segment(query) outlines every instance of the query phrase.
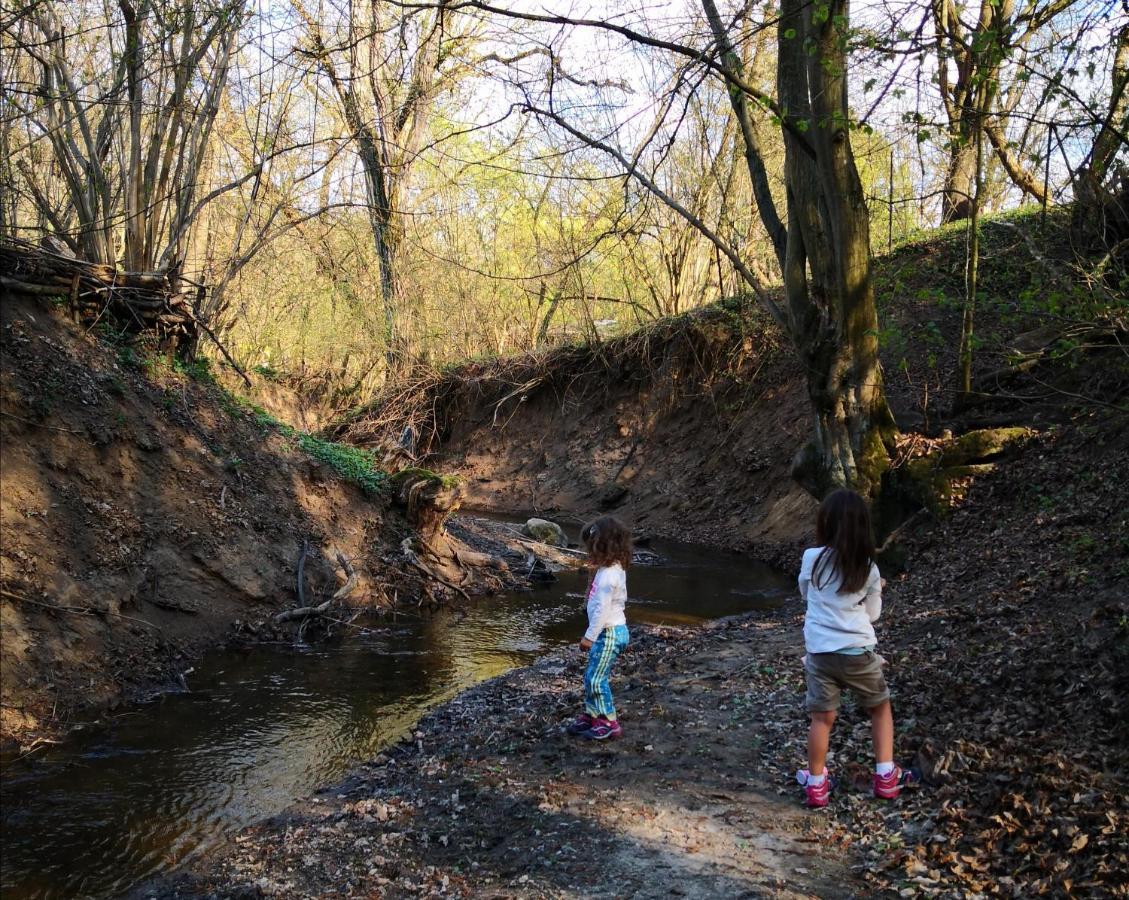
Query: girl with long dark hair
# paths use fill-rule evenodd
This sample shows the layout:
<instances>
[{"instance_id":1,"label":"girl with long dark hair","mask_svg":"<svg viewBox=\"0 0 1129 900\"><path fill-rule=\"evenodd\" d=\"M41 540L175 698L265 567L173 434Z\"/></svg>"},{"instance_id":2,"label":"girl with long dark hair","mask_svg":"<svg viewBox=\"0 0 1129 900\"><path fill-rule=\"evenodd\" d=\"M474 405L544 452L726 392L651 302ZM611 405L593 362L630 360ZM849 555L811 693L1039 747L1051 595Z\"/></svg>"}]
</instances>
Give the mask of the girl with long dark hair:
<instances>
[{"instance_id":1,"label":"girl with long dark hair","mask_svg":"<svg viewBox=\"0 0 1129 900\"><path fill-rule=\"evenodd\" d=\"M884 677L873 625L882 612L881 577L874 560L875 550L868 506L861 496L850 490L836 490L822 502L816 518L816 546L804 551L798 586L807 605L804 628L807 706L811 719L808 743L808 768L796 774L805 791L807 806L826 807L832 784L825 765L832 727L839 707L842 690L849 689L870 715L876 763L872 792L881 799L896 799L909 775L893 763L894 727L889 692Z\"/></svg>"}]
</instances>

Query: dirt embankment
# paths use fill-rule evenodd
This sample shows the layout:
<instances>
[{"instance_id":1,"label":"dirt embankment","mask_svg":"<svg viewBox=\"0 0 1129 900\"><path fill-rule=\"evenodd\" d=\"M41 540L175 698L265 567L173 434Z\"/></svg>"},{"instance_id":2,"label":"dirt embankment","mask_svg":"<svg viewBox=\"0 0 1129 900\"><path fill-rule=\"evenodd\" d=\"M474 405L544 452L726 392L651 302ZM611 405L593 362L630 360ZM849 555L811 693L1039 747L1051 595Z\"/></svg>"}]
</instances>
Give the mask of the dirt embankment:
<instances>
[{"instance_id":1,"label":"dirt embankment","mask_svg":"<svg viewBox=\"0 0 1129 900\"><path fill-rule=\"evenodd\" d=\"M358 579L347 602L364 607L448 590L401 560L400 542L410 533L403 514L394 506L391 492L364 490L339 474L378 479L364 459L319 441L308 445L257 410L240 404L205 377L191 377L166 361L92 337L46 305L6 297L0 305L0 425L2 481L0 572L2 736L24 741L65 730L109 705L172 687L203 650L240 633L251 640L270 632L272 614L297 605L296 568L304 540L310 549L305 565L307 603L331 595L345 579L336 554L350 560Z\"/></svg>"},{"instance_id":2,"label":"dirt embankment","mask_svg":"<svg viewBox=\"0 0 1129 900\"><path fill-rule=\"evenodd\" d=\"M163 884L144 886L138 897L570 897L575 895L653 897L1115 897L1129 894L1129 777L1125 756L1129 659L1129 470L1129 420L1090 415L1036 437L1008 463L982 475L947 520L918 522L905 537L910 567L889 579L878 634L895 705L897 757L917 766L926 780L890 804L872 798L869 718L848 699L835 726L829 765L838 782L826 812L803 811L793 773L804 761L807 719L803 709L802 612L800 606L698 629L637 628L612 682L626 735L619 743L595 745L567 737L561 728L579 707L584 659L570 650L466 692L425 718L411 737L272 821L244 831L226 852Z\"/></svg>"},{"instance_id":3,"label":"dirt embankment","mask_svg":"<svg viewBox=\"0 0 1129 900\"><path fill-rule=\"evenodd\" d=\"M586 518L608 510L628 518L639 532L736 548L756 546L763 556L785 558L807 529L813 501L788 478L789 463L808 429L804 390L793 361L765 317L746 307L717 307L665 322L599 346L565 348L544 356L477 364L410 382L338 430L342 439L405 458L402 448L436 468L465 476L467 507Z\"/></svg>"},{"instance_id":4,"label":"dirt embankment","mask_svg":"<svg viewBox=\"0 0 1129 900\"><path fill-rule=\"evenodd\" d=\"M770 561L791 566L797 544L809 536L815 503L788 477L791 461L811 431L804 375L789 342L752 301L717 304L595 345L560 348L529 357L472 363L444 372L422 372L390 387L376 403L356 411L336 430L342 439L385 452L390 464L412 459L467 477L467 504L490 509L588 518L608 509L626 518L639 532L748 550ZM986 222L976 327L972 394L960 412L953 409L964 293L965 233L958 228L927 236L874 263L882 358L889 403L904 436L895 461L898 466L926 450L930 441L976 429L1016 425L1038 429L1068 420L1075 411L1129 397L1129 369L1124 351L1129 323L1124 297L1073 275L1095 248L1079 247L1066 212L1056 212L1047 231L1031 239L1037 216Z\"/></svg>"}]
</instances>

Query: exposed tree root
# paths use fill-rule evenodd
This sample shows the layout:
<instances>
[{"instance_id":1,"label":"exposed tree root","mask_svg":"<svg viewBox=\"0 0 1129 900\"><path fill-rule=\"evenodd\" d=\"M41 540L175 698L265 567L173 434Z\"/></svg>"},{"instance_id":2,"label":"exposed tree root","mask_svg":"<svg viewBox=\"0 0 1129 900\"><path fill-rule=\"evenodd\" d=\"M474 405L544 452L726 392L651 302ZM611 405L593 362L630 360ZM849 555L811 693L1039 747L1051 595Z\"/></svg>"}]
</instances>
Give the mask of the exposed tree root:
<instances>
[{"instance_id":1,"label":"exposed tree root","mask_svg":"<svg viewBox=\"0 0 1129 900\"><path fill-rule=\"evenodd\" d=\"M325 601L316 605L303 605L297 608L284 611L276 615L273 620L276 625L289 621L324 615L334 603L345 598L355 589L358 579L355 571L344 555L338 552L335 557L346 575L346 583ZM303 541L303 546L298 566L298 591L300 602L304 602L305 597L304 586L304 572L305 562L308 551L308 541Z\"/></svg>"}]
</instances>

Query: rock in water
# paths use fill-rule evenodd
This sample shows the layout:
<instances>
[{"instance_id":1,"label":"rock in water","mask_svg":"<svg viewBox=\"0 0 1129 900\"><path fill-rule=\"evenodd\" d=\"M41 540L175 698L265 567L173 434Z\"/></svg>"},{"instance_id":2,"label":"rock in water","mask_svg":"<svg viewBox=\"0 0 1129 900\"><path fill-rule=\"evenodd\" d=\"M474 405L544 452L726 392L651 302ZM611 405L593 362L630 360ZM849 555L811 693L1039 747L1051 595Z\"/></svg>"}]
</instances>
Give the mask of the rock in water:
<instances>
[{"instance_id":1,"label":"rock in water","mask_svg":"<svg viewBox=\"0 0 1129 900\"><path fill-rule=\"evenodd\" d=\"M539 518L529 518L525 524L522 530L525 535L549 545L557 547L568 547L567 539L562 528L554 522Z\"/></svg>"}]
</instances>

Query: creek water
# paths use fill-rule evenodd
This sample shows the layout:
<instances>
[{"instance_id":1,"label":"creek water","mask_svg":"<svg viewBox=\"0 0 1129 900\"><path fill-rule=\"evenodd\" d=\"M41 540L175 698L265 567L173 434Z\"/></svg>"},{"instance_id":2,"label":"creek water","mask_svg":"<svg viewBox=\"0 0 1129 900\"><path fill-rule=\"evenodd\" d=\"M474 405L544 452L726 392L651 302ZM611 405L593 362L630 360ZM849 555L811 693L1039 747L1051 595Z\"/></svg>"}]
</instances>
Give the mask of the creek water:
<instances>
[{"instance_id":1,"label":"creek water","mask_svg":"<svg viewBox=\"0 0 1129 900\"><path fill-rule=\"evenodd\" d=\"M303 648L265 646L246 651L216 651L195 667L188 693L167 696L29 759L3 761L1 893L5 899L119 896L141 881L224 844L241 828L284 810L290 803L343 776L350 766L397 740L428 709L472 685L532 661L553 648L577 641L585 624L582 602L574 596L585 589L583 572L563 572L557 581L541 589L486 598L468 608L369 623L371 631L351 631L333 644ZM779 605L794 587L791 578L737 555L693 546L655 542L662 564L634 566L629 574L629 623L689 623Z\"/></svg>"}]
</instances>

